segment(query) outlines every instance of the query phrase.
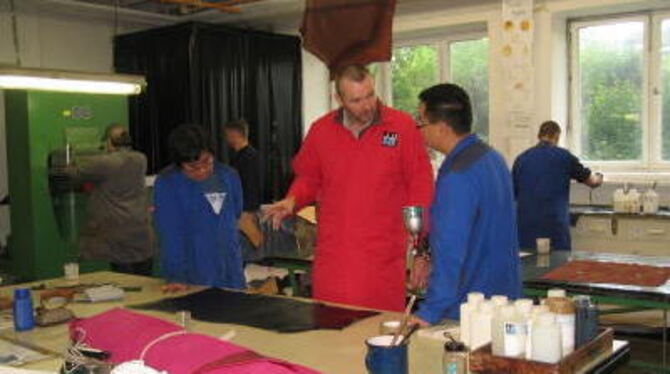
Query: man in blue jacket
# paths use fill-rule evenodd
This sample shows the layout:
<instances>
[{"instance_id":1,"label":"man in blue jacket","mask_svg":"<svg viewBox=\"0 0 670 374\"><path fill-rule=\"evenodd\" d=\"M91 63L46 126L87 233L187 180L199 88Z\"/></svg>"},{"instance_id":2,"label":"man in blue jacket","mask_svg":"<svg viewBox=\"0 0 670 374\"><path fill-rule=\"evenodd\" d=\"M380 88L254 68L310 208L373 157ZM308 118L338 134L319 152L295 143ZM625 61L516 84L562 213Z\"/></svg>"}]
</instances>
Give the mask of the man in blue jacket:
<instances>
[{"instance_id":1,"label":"man in blue jacket","mask_svg":"<svg viewBox=\"0 0 670 374\"><path fill-rule=\"evenodd\" d=\"M515 161L512 172L514 183L514 192L517 202L517 212L519 224L519 239L521 248L536 248L536 238L550 238L551 249L566 250L571 250L571 241L569 227L569 204L570 180L574 179L591 187L598 187L602 182L602 174L594 174L580 163L579 159L567 150L557 146L561 132L560 126L555 121L546 121L540 127L538 135L539 143L521 154Z\"/></svg>"},{"instance_id":2,"label":"man in blue jacket","mask_svg":"<svg viewBox=\"0 0 670 374\"><path fill-rule=\"evenodd\" d=\"M241 183L237 173L232 169L215 161L204 130L198 125L185 124L178 127L170 134L169 145L173 160L173 164L160 173L155 183L155 217L160 240L162 274L168 283L164 288L168 292L184 290L190 284L243 289L245 284L238 230L238 222L243 206Z\"/></svg>"},{"instance_id":3,"label":"man in blue jacket","mask_svg":"<svg viewBox=\"0 0 670 374\"><path fill-rule=\"evenodd\" d=\"M461 304L469 292L481 292L488 296L499 294L514 298L519 297L521 292L521 280L514 201L510 174L501 155L472 133L472 110L469 97L463 89L453 84L439 84L423 91L419 96L420 127L426 145L446 155L437 177L435 195L430 214L430 246L432 253L432 268L425 300L419 307L414 322L425 325L437 323L444 318L458 319Z\"/></svg>"}]
</instances>

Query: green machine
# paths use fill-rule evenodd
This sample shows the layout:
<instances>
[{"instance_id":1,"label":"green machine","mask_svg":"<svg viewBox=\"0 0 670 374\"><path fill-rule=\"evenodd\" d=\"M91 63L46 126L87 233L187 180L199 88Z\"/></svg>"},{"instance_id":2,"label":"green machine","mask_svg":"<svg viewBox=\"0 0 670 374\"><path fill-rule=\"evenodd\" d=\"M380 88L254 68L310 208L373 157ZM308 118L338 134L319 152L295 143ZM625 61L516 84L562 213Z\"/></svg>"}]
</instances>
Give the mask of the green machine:
<instances>
[{"instance_id":1,"label":"green machine","mask_svg":"<svg viewBox=\"0 0 670 374\"><path fill-rule=\"evenodd\" d=\"M85 185L57 175L51 171L75 161L78 156L102 152L102 137L107 126L112 123L128 124L127 94L95 94L22 89L4 86L9 186L11 209L11 234L9 242L9 265L11 273L24 280L41 279L62 276L65 263L79 260L77 245L78 227L85 218L87 189ZM104 268L107 264L92 262L80 262L82 272ZM2 73L0 69L0 85L2 82Z\"/></svg>"}]
</instances>

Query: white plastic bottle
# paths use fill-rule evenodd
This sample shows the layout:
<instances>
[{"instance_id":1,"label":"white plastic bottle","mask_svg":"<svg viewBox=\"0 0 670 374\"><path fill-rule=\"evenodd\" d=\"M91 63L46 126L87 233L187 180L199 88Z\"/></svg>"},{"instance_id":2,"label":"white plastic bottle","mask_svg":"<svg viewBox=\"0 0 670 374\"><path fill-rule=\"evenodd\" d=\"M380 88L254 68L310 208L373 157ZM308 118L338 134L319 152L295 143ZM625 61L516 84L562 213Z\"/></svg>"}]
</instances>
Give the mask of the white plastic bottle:
<instances>
[{"instance_id":1,"label":"white plastic bottle","mask_svg":"<svg viewBox=\"0 0 670 374\"><path fill-rule=\"evenodd\" d=\"M614 212L618 212L618 213L626 211L625 206L626 195L623 188L619 188L614 191L612 198L613 200L613 208Z\"/></svg>"},{"instance_id":2,"label":"white plastic bottle","mask_svg":"<svg viewBox=\"0 0 670 374\"><path fill-rule=\"evenodd\" d=\"M531 309L529 321L528 326L528 338L526 342L526 359L531 359L532 349L532 338L531 340L533 328L534 323L540 314L549 313L549 307L546 305L533 305Z\"/></svg>"},{"instance_id":3,"label":"white plastic bottle","mask_svg":"<svg viewBox=\"0 0 670 374\"><path fill-rule=\"evenodd\" d=\"M512 305L505 305L496 311L492 320L492 352L494 355L516 357L524 353L525 345L521 348L520 335L526 333L519 325L519 319L516 312L516 308Z\"/></svg>"},{"instance_id":4,"label":"white plastic bottle","mask_svg":"<svg viewBox=\"0 0 670 374\"><path fill-rule=\"evenodd\" d=\"M470 323L472 315L478 308L480 303L484 301L484 294L477 292L472 292L467 294L467 301L460 306L460 339L466 346L470 347L471 343L470 338Z\"/></svg>"},{"instance_id":5,"label":"white plastic bottle","mask_svg":"<svg viewBox=\"0 0 670 374\"><path fill-rule=\"evenodd\" d=\"M495 307L492 301L486 301L481 303L478 309L471 315L470 326L470 350L473 351L491 342L491 334L492 320Z\"/></svg>"},{"instance_id":6,"label":"white plastic bottle","mask_svg":"<svg viewBox=\"0 0 670 374\"><path fill-rule=\"evenodd\" d=\"M654 214L658 212L659 208L659 196L653 188L647 190L643 195L642 199L643 201L643 213L648 214Z\"/></svg>"},{"instance_id":7,"label":"white plastic bottle","mask_svg":"<svg viewBox=\"0 0 670 374\"><path fill-rule=\"evenodd\" d=\"M554 313L541 313L536 318L533 324L531 339L532 351L530 357L533 360L548 363L557 363L562 358L562 347L561 340L562 336L560 328L555 319Z\"/></svg>"},{"instance_id":8,"label":"white plastic bottle","mask_svg":"<svg viewBox=\"0 0 670 374\"><path fill-rule=\"evenodd\" d=\"M637 189L633 188L631 188L628 193L626 198L627 204L627 212L630 213L638 213L640 212L641 200L641 196Z\"/></svg>"},{"instance_id":9,"label":"white plastic bottle","mask_svg":"<svg viewBox=\"0 0 670 374\"><path fill-rule=\"evenodd\" d=\"M565 298L548 298L547 304L551 312L555 314L557 322L561 330L562 354L565 356L569 354L574 350L575 342L575 322L576 324L575 308L571 299Z\"/></svg>"}]
</instances>

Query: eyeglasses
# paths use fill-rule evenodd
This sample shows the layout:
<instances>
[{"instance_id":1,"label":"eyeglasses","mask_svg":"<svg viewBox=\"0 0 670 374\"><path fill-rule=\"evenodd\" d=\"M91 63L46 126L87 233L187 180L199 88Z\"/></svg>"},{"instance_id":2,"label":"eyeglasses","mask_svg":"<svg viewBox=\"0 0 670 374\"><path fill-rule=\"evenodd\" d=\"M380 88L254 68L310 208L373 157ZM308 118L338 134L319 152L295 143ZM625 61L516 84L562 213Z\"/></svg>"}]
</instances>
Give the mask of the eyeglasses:
<instances>
[{"instance_id":1,"label":"eyeglasses","mask_svg":"<svg viewBox=\"0 0 670 374\"><path fill-rule=\"evenodd\" d=\"M182 163L182 167L187 171L191 172L204 171L209 169L213 164L214 160L212 155L208 153L203 153L200 158L196 161L186 163Z\"/></svg>"},{"instance_id":2,"label":"eyeglasses","mask_svg":"<svg viewBox=\"0 0 670 374\"><path fill-rule=\"evenodd\" d=\"M416 126L417 129L420 129L426 126L431 125L431 123L425 120L418 116L417 115L414 119Z\"/></svg>"}]
</instances>

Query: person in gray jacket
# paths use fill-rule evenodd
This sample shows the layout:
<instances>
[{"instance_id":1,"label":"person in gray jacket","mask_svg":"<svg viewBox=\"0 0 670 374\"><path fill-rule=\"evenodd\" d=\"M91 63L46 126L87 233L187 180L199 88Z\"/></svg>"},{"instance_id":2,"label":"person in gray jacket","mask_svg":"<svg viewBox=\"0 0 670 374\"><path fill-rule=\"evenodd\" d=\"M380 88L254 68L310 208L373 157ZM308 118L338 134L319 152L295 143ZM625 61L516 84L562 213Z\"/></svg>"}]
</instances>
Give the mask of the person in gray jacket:
<instances>
[{"instance_id":1,"label":"person in gray jacket","mask_svg":"<svg viewBox=\"0 0 670 374\"><path fill-rule=\"evenodd\" d=\"M94 188L88 200L87 217L81 229L78 243L81 258L108 261L113 271L141 275L151 275L153 259L153 232L150 225L147 196L145 185L145 177L147 162L145 155L131 149L132 141L127 131L122 125L114 124L107 127L104 139L107 153L78 158L76 164L68 171L71 176L94 184Z\"/></svg>"}]
</instances>

